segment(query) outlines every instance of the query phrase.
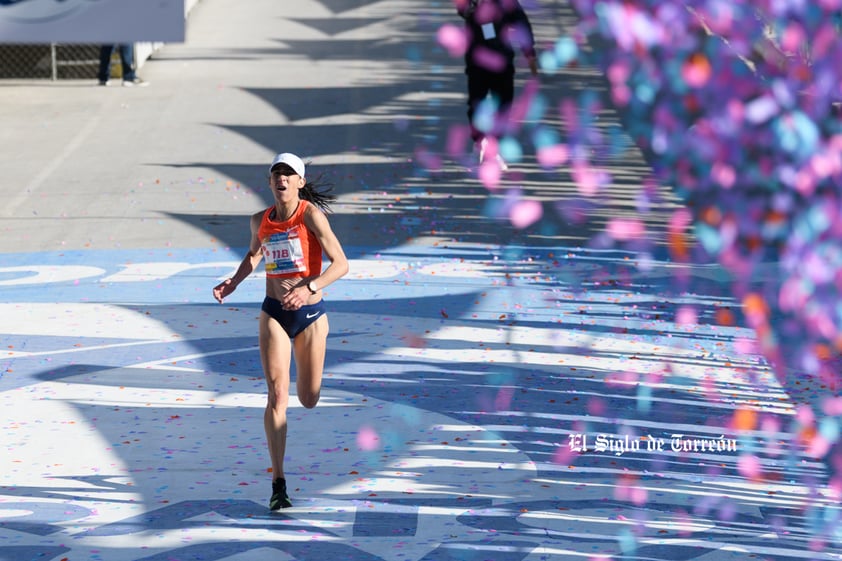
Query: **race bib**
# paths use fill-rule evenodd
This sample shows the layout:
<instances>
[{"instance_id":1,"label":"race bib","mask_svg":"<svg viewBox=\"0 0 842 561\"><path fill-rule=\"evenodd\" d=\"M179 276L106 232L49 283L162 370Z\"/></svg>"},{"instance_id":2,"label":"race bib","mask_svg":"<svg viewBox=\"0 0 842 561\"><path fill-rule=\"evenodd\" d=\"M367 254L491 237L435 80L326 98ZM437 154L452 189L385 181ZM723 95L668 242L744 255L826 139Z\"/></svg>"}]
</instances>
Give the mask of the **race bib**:
<instances>
[{"instance_id":1,"label":"race bib","mask_svg":"<svg viewBox=\"0 0 842 561\"><path fill-rule=\"evenodd\" d=\"M266 238L262 242L266 273L272 275L282 275L303 272L307 270L300 239L296 230L287 232L275 233Z\"/></svg>"}]
</instances>

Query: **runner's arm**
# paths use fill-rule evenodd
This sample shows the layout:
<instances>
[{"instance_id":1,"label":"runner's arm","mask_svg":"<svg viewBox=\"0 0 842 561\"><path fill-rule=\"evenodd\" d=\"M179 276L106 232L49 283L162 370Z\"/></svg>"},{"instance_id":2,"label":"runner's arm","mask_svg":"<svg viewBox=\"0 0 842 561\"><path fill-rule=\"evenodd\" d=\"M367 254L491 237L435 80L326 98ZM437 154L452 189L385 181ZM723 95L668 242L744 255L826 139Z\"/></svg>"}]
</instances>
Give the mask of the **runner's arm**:
<instances>
[{"instance_id":1,"label":"runner's arm","mask_svg":"<svg viewBox=\"0 0 842 561\"><path fill-rule=\"evenodd\" d=\"M234 275L216 286L213 290L214 297L219 303L223 302L224 298L233 293L239 284L255 271L263 256L260 241L257 234L262 216L262 211L252 216L250 221L251 237L249 249Z\"/></svg>"},{"instance_id":2,"label":"runner's arm","mask_svg":"<svg viewBox=\"0 0 842 561\"><path fill-rule=\"evenodd\" d=\"M349 268L349 264L342 247L331 227L327 218L323 212L316 208L311 206L306 213L304 218L305 224L310 231L314 233L330 263L322 272L317 272L316 276L309 278L308 282L313 281L320 290L347 274Z\"/></svg>"}]
</instances>

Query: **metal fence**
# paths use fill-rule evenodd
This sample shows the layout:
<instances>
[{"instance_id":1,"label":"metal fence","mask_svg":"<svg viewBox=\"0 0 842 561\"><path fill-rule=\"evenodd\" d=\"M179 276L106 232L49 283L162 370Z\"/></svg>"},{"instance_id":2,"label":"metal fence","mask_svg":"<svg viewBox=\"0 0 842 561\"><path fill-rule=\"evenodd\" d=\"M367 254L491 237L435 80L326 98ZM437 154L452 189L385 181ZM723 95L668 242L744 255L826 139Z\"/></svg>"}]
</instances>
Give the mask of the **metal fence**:
<instances>
[{"instance_id":1,"label":"metal fence","mask_svg":"<svg viewBox=\"0 0 842 561\"><path fill-rule=\"evenodd\" d=\"M51 80L74 79L96 79L98 70L100 45L62 44L24 44L16 45L8 44L0 45L0 79L46 79ZM112 75L118 74L122 71L116 51L116 64L112 64Z\"/></svg>"}]
</instances>

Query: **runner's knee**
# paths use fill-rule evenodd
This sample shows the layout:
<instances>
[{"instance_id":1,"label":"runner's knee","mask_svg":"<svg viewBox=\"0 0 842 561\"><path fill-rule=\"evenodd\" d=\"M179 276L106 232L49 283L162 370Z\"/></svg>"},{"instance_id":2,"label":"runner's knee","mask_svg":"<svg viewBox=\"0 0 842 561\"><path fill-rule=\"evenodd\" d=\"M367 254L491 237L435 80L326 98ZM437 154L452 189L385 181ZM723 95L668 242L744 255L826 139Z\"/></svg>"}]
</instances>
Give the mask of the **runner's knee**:
<instances>
[{"instance_id":1,"label":"runner's knee","mask_svg":"<svg viewBox=\"0 0 842 561\"><path fill-rule=\"evenodd\" d=\"M316 407L320 398L320 393L318 392L310 393L312 392L306 392L298 395L299 400L303 407L310 409Z\"/></svg>"},{"instance_id":2,"label":"runner's knee","mask_svg":"<svg viewBox=\"0 0 842 561\"><path fill-rule=\"evenodd\" d=\"M288 397L287 392L283 386L279 385L278 386L270 387L267 398L267 403L270 408L277 411L286 409L288 402Z\"/></svg>"}]
</instances>

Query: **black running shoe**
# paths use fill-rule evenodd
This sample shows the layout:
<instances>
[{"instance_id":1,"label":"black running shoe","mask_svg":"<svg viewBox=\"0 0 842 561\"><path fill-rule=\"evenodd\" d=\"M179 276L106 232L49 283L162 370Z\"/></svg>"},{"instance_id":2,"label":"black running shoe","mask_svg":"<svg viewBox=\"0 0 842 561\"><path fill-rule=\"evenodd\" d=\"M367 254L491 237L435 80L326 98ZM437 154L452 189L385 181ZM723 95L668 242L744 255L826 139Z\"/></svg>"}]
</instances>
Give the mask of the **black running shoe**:
<instances>
[{"instance_id":1,"label":"black running shoe","mask_svg":"<svg viewBox=\"0 0 842 561\"><path fill-rule=\"evenodd\" d=\"M281 478L272 481L272 495L269 502L269 508L273 511L284 508L288 508L292 506L292 504L287 494L286 484L285 479Z\"/></svg>"}]
</instances>

